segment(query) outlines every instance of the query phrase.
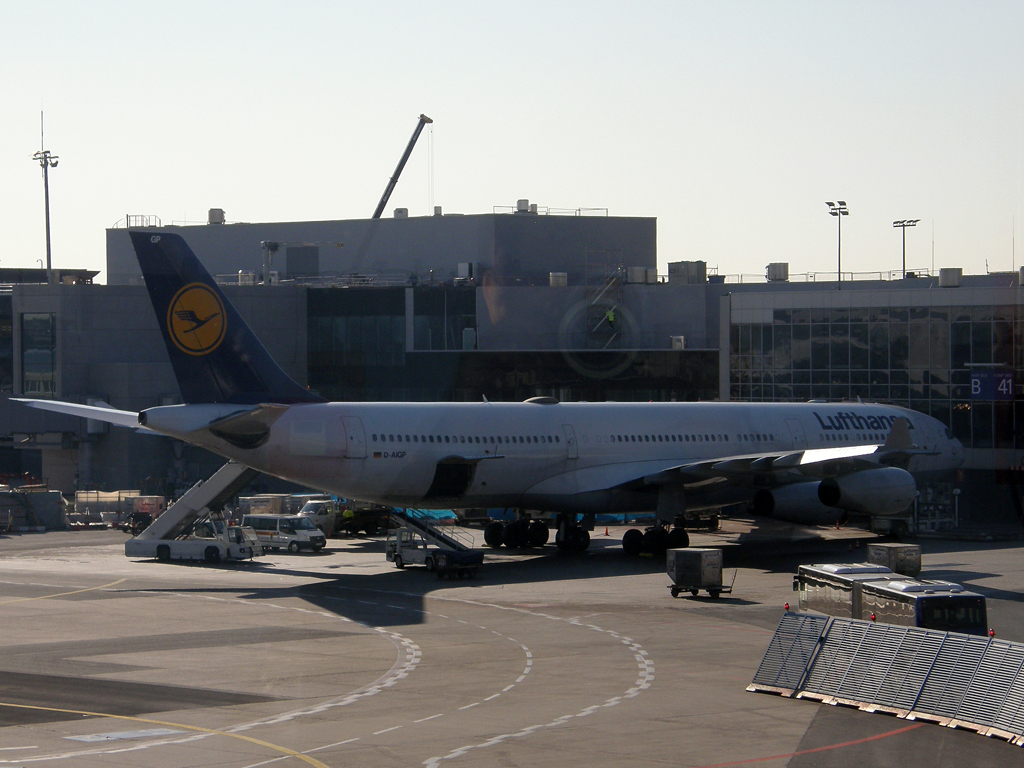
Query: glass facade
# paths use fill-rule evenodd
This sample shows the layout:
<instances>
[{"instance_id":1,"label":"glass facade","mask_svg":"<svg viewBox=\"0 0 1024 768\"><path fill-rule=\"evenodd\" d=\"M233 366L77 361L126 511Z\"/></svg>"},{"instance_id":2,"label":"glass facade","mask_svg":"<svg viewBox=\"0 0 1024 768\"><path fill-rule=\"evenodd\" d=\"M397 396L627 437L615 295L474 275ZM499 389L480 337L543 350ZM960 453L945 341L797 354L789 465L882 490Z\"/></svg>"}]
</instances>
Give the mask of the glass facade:
<instances>
[{"instance_id":1,"label":"glass facade","mask_svg":"<svg viewBox=\"0 0 1024 768\"><path fill-rule=\"evenodd\" d=\"M13 336L13 321L12 298L11 294L0 295L0 392L13 393L14 365Z\"/></svg>"},{"instance_id":2,"label":"glass facade","mask_svg":"<svg viewBox=\"0 0 1024 768\"><path fill-rule=\"evenodd\" d=\"M413 289L413 349L407 349L406 289L309 289L307 302L308 356L308 385L328 399L347 401L479 401L484 397L494 401L519 401L544 394L561 400L626 401L714 399L717 395L718 352L702 350L528 352L463 349L476 327L476 290L471 288L422 286Z\"/></svg>"},{"instance_id":3,"label":"glass facade","mask_svg":"<svg viewBox=\"0 0 1024 768\"><path fill-rule=\"evenodd\" d=\"M55 395L56 365L56 328L55 315L51 313L22 313L21 320L22 394L33 396L51 396Z\"/></svg>"},{"instance_id":4,"label":"glass facade","mask_svg":"<svg viewBox=\"0 0 1024 768\"><path fill-rule=\"evenodd\" d=\"M1015 371L1018 382L1024 369L1024 316L1018 317L1014 305L955 307L876 307L833 309L774 309L771 323L738 323L730 325L730 398L745 401L866 400L906 406L931 415L949 426L968 448L1024 448L1024 401L971 399L971 371L983 367Z\"/></svg>"}]
</instances>

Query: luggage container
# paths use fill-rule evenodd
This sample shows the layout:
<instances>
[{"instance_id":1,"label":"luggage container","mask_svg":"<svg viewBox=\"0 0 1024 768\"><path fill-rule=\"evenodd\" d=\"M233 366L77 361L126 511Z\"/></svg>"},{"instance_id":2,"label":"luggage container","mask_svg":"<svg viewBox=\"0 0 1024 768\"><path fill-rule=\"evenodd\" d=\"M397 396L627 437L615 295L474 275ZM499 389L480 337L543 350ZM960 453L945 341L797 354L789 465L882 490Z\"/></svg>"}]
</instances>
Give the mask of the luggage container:
<instances>
[{"instance_id":1,"label":"luggage container","mask_svg":"<svg viewBox=\"0 0 1024 768\"><path fill-rule=\"evenodd\" d=\"M678 597L681 592L688 591L695 597L701 589L706 590L712 598L717 598L720 594L732 592L733 585L724 588L722 578L722 550L714 548L681 548L668 550L666 556L666 570L673 583L669 587L673 598Z\"/></svg>"},{"instance_id":2,"label":"luggage container","mask_svg":"<svg viewBox=\"0 0 1024 768\"><path fill-rule=\"evenodd\" d=\"M921 571L921 555L920 546L915 544L893 543L876 543L867 545L867 559L869 563L885 566L895 573L912 577L918 576Z\"/></svg>"}]
</instances>

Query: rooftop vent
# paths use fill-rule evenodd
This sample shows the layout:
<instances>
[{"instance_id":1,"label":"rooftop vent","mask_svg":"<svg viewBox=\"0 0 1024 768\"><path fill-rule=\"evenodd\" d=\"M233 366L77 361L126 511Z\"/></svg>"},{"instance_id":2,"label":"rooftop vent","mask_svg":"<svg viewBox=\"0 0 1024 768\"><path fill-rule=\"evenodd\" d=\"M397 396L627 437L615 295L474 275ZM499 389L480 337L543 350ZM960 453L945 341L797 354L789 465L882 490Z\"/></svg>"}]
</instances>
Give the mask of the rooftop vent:
<instances>
[{"instance_id":1,"label":"rooftop vent","mask_svg":"<svg viewBox=\"0 0 1024 768\"><path fill-rule=\"evenodd\" d=\"M224 209L218 208L211 208L208 212L208 225L218 224L223 225L226 219Z\"/></svg>"}]
</instances>

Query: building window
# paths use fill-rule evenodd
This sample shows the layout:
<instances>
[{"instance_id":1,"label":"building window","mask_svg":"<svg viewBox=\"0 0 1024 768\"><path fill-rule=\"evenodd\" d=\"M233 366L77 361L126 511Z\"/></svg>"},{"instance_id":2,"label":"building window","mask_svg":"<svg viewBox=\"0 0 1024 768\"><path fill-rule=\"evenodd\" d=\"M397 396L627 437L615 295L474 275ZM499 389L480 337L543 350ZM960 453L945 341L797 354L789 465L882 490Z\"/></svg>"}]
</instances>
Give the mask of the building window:
<instances>
[{"instance_id":1,"label":"building window","mask_svg":"<svg viewBox=\"0 0 1024 768\"><path fill-rule=\"evenodd\" d=\"M34 396L52 396L55 392L55 366L56 330L55 315L51 313L22 313L21 318L22 394Z\"/></svg>"}]
</instances>

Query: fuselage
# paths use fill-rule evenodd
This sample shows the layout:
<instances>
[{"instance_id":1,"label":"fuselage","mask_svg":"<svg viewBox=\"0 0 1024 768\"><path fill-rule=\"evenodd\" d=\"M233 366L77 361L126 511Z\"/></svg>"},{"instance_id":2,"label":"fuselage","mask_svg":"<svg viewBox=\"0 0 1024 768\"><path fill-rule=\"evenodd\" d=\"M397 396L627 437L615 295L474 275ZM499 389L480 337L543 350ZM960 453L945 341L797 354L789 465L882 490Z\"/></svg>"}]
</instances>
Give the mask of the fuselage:
<instances>
[{"instance_id":1,"label":"fuselage","mask_svg":"<svg viewBox=\"0 0 1024 768\"><path fill-rule=\"evenodd\" d=\"M895 418L907 417L916 448L923 452L912 456L908 468L912 472L946 471L962 464L963 448L943 424L921 413L891 406L855 403L496 403L333 403L293 405L274 421L264 442L255 448L240 448L206 431L188 432L156 429L196 443L272 475L345 497L404 507L521 507L563 512L642 511L656 504L657 494L636 485L639 479L682 465L719 458L883 443Z\"/></svg>"}]
</instances>

